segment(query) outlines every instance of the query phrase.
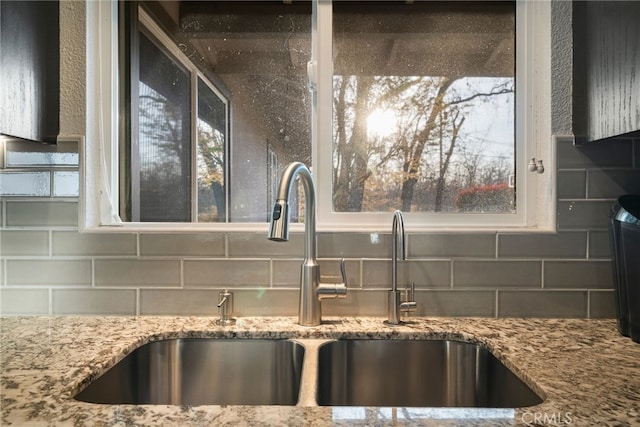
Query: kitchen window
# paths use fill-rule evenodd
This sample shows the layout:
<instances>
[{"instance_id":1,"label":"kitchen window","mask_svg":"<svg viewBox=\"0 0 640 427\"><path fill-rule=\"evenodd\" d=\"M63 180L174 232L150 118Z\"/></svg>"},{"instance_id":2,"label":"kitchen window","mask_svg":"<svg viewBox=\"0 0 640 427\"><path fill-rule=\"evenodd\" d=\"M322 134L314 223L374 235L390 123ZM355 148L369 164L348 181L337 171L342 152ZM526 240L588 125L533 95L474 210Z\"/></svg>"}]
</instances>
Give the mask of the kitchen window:
<instances>
[{"instance_id":1,"label":"kitchen window","mask_svg":"<svg viewBox=\"0 0 640 427\"><path fill-rule=\"evenodd\" d=\"M183 2L173 11L161 2L141 13L150 17L140 34L150 49L167 49L163 54L153 53L152 58L168 58L175 69L170 80L173 90L179 83L179 68L188 68L189 94L196 97L180 114L192 124L170 128L172 134L188 135L184 153L156 169L174 175L176 185L158 184L156 200L175 202L174 215L158 214L163 207L146 201L134 181L142 179L142 165L123 174L121 169L142 161L142 150L134 151L109 169L109 203L102 203L101 217L111 224L123 219L136 226L143 222L234 223L244 229L268 221L276 178L289 161L304 161L313 171L318 199L319 229L384 229L394 208L406 212L408 223L427 227L552 229L554 159L549 124L549 6L544 2L473 2L383 1L366 3L361 1ZM198 154L205 133L219 154L216 159ZM545 172L528 170L529 159L544 160ZM168 104L169 97L140 78L140 85L158 91ZM108 152L117 158L123 154L110 143ZM218 111L205 120L198 110ZM163 36L149 31L155 20ZM208 166L213 170L203 172L207 179L195 177ZM162 37L174 44L163 48ZM119 193L119 208L111 200ZM103 34L102 39L106 44L114 42ZM120 181L114 180L114 170L119 171ZM205 197L202 184L209 186Z\"/></svg>"},{"instance_id":2,"label":"kitchen window","mask_svg":"<svg viewBox=\"0 0 640 427\"><path fill-rule=\"evenodd\" d=\"M120 51L127 54L121 55L121 111L125 111L120 149L122 163L120 183L120 215L123 220L135 222L226 222L227 218L229 133L228 128L228 99L175 44L150 16L134 3L121 3L119 14L122 23L120 37Z\"/></svg>"}]
</instances>

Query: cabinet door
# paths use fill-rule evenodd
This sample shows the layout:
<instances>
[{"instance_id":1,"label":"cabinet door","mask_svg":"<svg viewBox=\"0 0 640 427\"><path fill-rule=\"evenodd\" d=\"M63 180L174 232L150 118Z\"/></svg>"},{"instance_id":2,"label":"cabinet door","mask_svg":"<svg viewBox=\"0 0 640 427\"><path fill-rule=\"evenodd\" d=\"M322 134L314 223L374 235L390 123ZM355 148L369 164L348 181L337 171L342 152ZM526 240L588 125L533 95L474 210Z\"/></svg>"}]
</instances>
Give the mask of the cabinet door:
<instances>
[{"instance_id":1,"label":"cabinet door","mask_svg":"<svg viewBox=\"0 0 640 427\"><path fill-rule=\"evenodd\" d=\"M574 23L574 130L577 142L585 142L623 135L638 131L640 127L640 1L573 1Z\"/></svg>"},{"instance_id":2,"label":"cabinet door","mask_svg":"<svg viewBox=\"0 0 640 427\"><path fill-rule=\"evenodd\" d=\"M59 1L0 1L0 133L26 139L48 142L55 142L59 126Z\"/></svg>"}]
</instances>

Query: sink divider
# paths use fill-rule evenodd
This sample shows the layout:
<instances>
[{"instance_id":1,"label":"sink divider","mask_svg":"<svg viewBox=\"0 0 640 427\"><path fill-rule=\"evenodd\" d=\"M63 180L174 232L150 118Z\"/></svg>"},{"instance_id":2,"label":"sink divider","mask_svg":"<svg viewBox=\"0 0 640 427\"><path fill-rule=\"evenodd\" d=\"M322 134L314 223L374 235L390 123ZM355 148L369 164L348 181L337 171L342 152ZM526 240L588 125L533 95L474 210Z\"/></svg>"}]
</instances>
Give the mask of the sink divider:
<instances>
[{"instance_id":1,"label":"sink divider","mask_svg":"<svg viewBox=\"0 0 640 427\"><path fill-rule=\"evenodd\" d=\"M299 398L296 406L318 406L316 397L318 377L318 365L319 347L328 342L337 341L334 339L293 339L291 340L304 346L305 350L303 360L303 365L301 375Z\"/></svg>"}]
</instances>

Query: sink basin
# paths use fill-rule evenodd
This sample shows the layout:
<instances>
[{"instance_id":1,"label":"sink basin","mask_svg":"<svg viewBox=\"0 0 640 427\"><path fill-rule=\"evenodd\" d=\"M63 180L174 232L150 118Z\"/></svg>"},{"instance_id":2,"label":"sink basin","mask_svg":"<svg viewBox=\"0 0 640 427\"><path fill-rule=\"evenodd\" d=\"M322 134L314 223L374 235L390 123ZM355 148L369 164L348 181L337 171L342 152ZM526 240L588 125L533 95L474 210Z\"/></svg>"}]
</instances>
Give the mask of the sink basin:
<instances>
[{"instance_id":1,"label":"sink basin","mask_svg":"<svg viewBox=\"0 0 640 427\"><path fill-rule=\"evenodd\" d=\"M283 340L199 339L175 339L149 343L135 350L76 395L74 399L86 402L109 404L161 404L184 405L296 405L299 395L304 347L296 342Z\"/></svg>"},{"instance_id":2,"label":"sink basin","mask_svg":"<svg viewBox=\"0 0 640 427\"><path fill-rule=\"evenodd\" d=\"M341 340L324 344L319 348L317 402L321 406L363 406L511 408L531 406L541 403L542 399L512 372L489 351L481 346L470 343L446 340Z\"/></svg>"}]
</instances>

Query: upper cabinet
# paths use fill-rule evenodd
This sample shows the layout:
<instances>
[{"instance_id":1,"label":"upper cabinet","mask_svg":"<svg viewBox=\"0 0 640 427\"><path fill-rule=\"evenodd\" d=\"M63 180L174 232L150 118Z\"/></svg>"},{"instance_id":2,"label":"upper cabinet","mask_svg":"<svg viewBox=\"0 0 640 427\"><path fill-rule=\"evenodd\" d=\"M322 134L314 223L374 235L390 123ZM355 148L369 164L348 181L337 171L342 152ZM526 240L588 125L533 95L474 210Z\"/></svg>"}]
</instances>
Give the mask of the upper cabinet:
<instances>
[{"instance_id":1,"label":"upper cabinet","mask_svg":"<svg viewBox=\"0 0 640 427\"><path fill-rule=\"evenodd\" d=\"M59 129L59 1L0 1L0 133L30 140L55 143Z\"/></svg>"},{"instance_id":2,"label":"upper cabinet","mask_svg":"<svg viewBox=\"0 0 640 427\"><path fill-rule=\"evenodd\" d=\"M588 142L628 134L640 130L640 1L573 1L574 60L574 84L573 119L576 142Z\"/></svg>"}]
</instances>

